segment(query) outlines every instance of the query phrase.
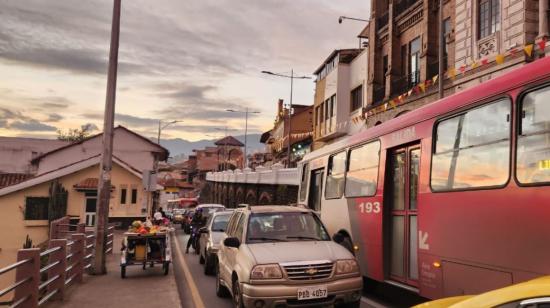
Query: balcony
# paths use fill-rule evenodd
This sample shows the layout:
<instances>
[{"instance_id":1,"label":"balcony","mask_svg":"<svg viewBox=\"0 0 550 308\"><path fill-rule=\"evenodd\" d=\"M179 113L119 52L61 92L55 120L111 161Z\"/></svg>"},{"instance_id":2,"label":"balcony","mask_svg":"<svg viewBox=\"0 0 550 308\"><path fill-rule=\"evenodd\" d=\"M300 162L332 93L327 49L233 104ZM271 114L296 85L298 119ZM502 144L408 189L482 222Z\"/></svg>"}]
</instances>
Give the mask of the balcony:
<instances>
[{"instance_id":1,"label":"balcony","mask_svg":"<svg viewBox=\"0 0 550 308\"><path fill-rule=\"evenodd\" d=\"M385 96L385 87L383 86L375 86L373 92L373 104L377 104L383 101L383 100Z\"/></svg>"},{"instance_id":2,"label":"balcony","mask_svg":"<svg viewBox=\"0 0 550 308\"><path fill-rule=\"evenodd\" d=\"M420 79L420 71L415 71L413 73L395 78L392 81L392 95L400 95L409 90L418 84Z\"/></svg>"},{"instance_id":3,"label":"balcony","mask_svg":"<svg viewBox=\"0 0 550 308\"><path fill-rule=\"evenodd\" d=\"M389 12L387 12L383 14L378 18L376 20L376 29L379 30L388 24L389 18Z\"/></svg>"},{"instance_id":4,"label":"balcony","mask_svg":"<svg viewBox=\"0 0 550 308\"><path fill-rule=\"evenodd\" d=\"M394 12L393 16L397 16L396 17L400 15L408 9L418 2L420 1L418 0L402 0L393 4L393 12Z\"/></svg>"}]
</instances>

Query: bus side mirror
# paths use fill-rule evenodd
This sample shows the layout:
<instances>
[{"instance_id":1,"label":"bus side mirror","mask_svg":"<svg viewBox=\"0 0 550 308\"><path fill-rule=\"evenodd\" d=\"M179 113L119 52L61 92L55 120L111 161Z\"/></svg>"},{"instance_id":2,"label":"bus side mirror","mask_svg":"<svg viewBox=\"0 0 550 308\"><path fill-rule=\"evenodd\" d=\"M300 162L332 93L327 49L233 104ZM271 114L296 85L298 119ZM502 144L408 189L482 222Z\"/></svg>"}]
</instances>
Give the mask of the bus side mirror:
<instances>
[{"instance_id":1,"label":"bus side mirror","mask_svg":"<svg viewBox=\"0 0 550 308\"><path fill-rule=\"evenodd\" d=\"M340 233L335 233L332 238L334 242L338 243L339 244L343 242L344 240L344 236Z\"/></svg>"}]
</instances>

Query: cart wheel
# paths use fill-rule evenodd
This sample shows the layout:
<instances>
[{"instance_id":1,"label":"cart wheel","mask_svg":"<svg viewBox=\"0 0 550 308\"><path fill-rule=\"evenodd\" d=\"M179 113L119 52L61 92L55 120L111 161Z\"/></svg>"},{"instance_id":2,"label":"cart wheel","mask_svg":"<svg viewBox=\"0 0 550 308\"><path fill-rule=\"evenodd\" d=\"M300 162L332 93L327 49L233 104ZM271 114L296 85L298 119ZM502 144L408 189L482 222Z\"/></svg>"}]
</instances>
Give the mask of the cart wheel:
<instances>
[{"instance_id":1,"label":"cart wheel","mask_svg":"<svg viewBox=\"0 0 550 308\"><path fill-rule=\"evenodd\" d=\"M146 265L147 265L145 261L142 266L142 269L145 270L146 269Z\"/></svg>"},{"instance_id":2,"label":"cart wheel","mask_svg":"<svg viewBox=\"0 0 550 308\"><path fill-rule=\"evenodd\" d=\"M169 272L169 267L170 263L169 262L165 262L163 266L164 270L164 275L167 275Z\"/></svg>"},{"instance_id":3,"label":"cart wheel","mask_svg":"<svg viewBox=\"0 0 550 308\"><path fill-rule=\"evenodd\" d=\"M121 277L122 279L126 278L126 266L122 265L121 266Z\"/></svg>"}]
</instances>

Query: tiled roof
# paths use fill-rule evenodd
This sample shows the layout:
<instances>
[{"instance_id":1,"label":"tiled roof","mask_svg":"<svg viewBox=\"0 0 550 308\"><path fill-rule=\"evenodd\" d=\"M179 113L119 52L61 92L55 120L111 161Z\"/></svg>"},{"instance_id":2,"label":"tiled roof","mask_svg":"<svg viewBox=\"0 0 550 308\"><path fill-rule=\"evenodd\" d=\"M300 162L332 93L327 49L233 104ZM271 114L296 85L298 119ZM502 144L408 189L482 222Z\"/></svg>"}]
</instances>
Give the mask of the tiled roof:
<instances>
[{"instance_id":1,"label":"tiled roof","mask_svg":"<svg viewBox=\"0 0 550 308\"><path fill-rule=\"evenodd\" d=\"M1 188L17 184L25 181L33 177L33 175L31 174L17 173L2 173L4 174L0 174L0 188Z\"/></svg>"},{"instance_id":2,"label":"tiled roof","mask_svg":"<svg viewBox=\"0 0 550 308\"><path fill-rule=\"evenodd\" d=\"M236 146L241 147L245 145L235 138L231 136L227 136L215 142L214 144L220 146Z\"/></svg>"},{"instance_id":3,"label":"tiled roof","mask_svg":"<svg viewBox=\"0 0 550 308\"><path fill-rule=\"evenodd\" d=\"M87 178L74 185L74 188L79 189L97 189L98 187L98 178Z\"/></svg>"}]
</instances>

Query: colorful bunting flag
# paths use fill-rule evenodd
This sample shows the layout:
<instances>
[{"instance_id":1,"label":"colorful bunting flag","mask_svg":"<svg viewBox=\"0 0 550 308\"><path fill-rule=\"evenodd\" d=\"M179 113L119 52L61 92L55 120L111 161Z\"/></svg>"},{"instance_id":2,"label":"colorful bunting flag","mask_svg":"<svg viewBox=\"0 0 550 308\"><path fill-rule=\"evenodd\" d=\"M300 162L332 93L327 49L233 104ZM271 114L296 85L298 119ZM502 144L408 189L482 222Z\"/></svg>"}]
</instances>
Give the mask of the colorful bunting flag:
<instances>
[{"instance_id":1,"label":"colorful bunting flag","mask_svg":"<svg viewBox=\"0 0 550 308\"><path fill-rule=\"evenodd\" d=\"M482 59L481 61L481 65L485 65L488 64L488 59L484 58L486 59Z\"/></svg>"},{"instance_id":2,"label":"colorful bunting flag","mask_svg":"<svg viewBox=\"0 0 550 308\"><path fill-rule=\"evenodd\" d=\"M424 83L420 83L419 86L420 90L423 92L425 92L425 87L426 87Z\"/></svg>"},{"instance_id":3,"label":"colorful bunting flag","mask_svg":"<svg viewBox=\"0 0 550 308\"><path fill-rule=\"evenodd\" d=\"M540 40L537 44L539 48L542 52L544 52L546 45L546 40Z\"/></svg>"},{"instance_id":4,"label":"colorful bunting flag","mask_svg":"<svg viewBox=\"0 0 550 308\"><path fill-rule=\"evenodd\" d=\"M532 56L532 53L534 45L532 44L528 44L530 45L526 45L523 49L526 55L530 57Z\"/></svg>"},{"instance_id":5,"label":"colorful bunting flag","mask_svg":"<svg viewBox=\"0 0 550 308\"><path fill-rule=\"evenodd\" d=\"M461 73L464 73L466 68L465 64L464 66L463 64L459 69Z\"/></svg>"},{"instance_id":6,"label":"colorful bunting flag","mask_svg":"<svg viewBox=\"0 0 550 308\"><path fill-rule=\"evenodd\" d=\"M505 59L504 55L500 54L496 56L495 60L497 64L501 64L504 63L504 57Z\"/></svg>"},{"instance_id":7,"label":"colorful bunting flag","mask_svg":"<svg viewBox=\"0 0 550 308\"><path fill-rule=\"evenodd\" d=\"M434 85L436 83L438 79L438 75L436 75L432 77L432 81Z\"/></svg>"},{"instance_id":8,"label":"colorful bunting flag","mask_svg":"<svg viewBox=\"0 0 550 308\"><path fill-rule=\"evenodd\" d=\"M413 91L412 89L408 91L407 94L409 96L411 96Z\"/></svg>"},{"instance_id":9,"label":"colorful bunting flag","mask_svg":"<svg viewBox=\"0 0 550 308\"><path fill-rule=\"evenodd\" d=\"M453 66L453 68L449 68L448 73L447 73L449 78L454 79L456 75L456 70Z\"/></svg>"},{"instance_id":10,"label":"colorful bunting flag","mask_svg":"<svg viewBox=\"0 0 550 308\"><path fill-rule=\"evenodd\" d=\"M477 62L474 61L471 65L471 68L474 69L478 67L479 66Z\"/></svg>"}]
</instances>

